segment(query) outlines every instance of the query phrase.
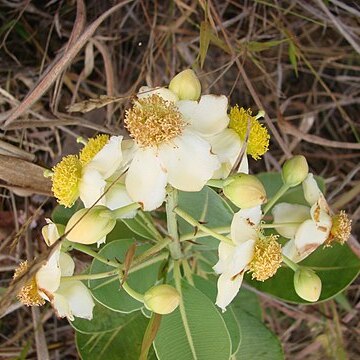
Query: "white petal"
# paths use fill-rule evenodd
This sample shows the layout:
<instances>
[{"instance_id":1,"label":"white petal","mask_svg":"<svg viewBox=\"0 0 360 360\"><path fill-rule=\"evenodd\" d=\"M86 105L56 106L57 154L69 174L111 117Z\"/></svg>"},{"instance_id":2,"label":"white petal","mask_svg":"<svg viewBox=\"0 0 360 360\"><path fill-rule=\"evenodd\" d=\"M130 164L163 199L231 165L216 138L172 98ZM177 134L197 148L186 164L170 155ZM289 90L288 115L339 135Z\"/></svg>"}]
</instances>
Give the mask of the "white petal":
<instances>
[{"instance_id":1,"label":"white petal","mask_svg":"<svg viewBox=\"0 0 360 360\"><path fill-rule=\"evenodd\" d=\"M234 277L227 273L223 273L225 274L220 275L218 279L217 286L218 291L216 301L216 305L220 307L224 313L226 308L236 296L239 290L243 280L244 273L238 275Z\"/></svg>"},{"instance_id":2,"label":"white petal","mask_svg":"<svg viewBox=\"0 0 360 360\"><path fill-rule=\"evenodd\" d=\"M228 273L234 276L239 273L243 271L251 261L253 257L254 253L255 240L251 239L237 246L236 247L231 260L229 264L228 271Z\"/></svg>"},{"instance_id":3,"label":"white petal","mask_svg":"<svg viewBox=\"0 0 360 360\"><path fill-rule=\"evenodd\" d=\"M310 209L309 207L297 204L281 203L276 204L272 210L272 214L274 218L274 223L285 223L296 222L301 223L306 220L310 218ZM276 231L281 235L286 238L293 238L300 224L296 225L288 226L275 227Z\"/></svg>"},{"instance_id":4,"label":"white petal","mask_svg":"<svg viewBox=\"0 0 360 360\"><path fill-rule=\"evenodd\" d=\"M100 205L104 205L105 201L104 197L100 198L103 193L105 188L106 182L103 177L96 169L86 166L85 166L79 185L80 199L83 201L85 208L88 208L95 204Z\"/></svg>"},{"instance_id":5,"label":"white petal","mask_svg":"<svg viewBox=\"0 0 360 360\"><path fill-rule=\"evenodd\" d=\"M328 209L324 210L321 206L319 200L318 202L314 204L311 208L311 216L316 225L319 229L321 229L329 235L332 225L332 219L327 210Z\"/></svg>"},{"instance_id":6,"label":"white petal","mask_svg":"<svg viewBox=\"0 0 360 360\"><path fill-rule=\"evenodd\" d=\"M314 221L310 220L307 220L301 224L296 233L294 239L295 245L302 259L310 254L317 249L320 245L324 243L327 238L330 232L319 229L316 225Z\"/></svg>"},{"instance_id":7,"label":"white petal","mask_svg":"<svg viewBox=\"0 0 360 360\"><path fill-rule=\"evenodd\" d=\"M94 305L95 305L90 292L86 286L80 281L73 280L75 281L66 281L62 282L60 286L55 295L54 299L52 303L59 316L62 317L66 316L70 321L74 320L74 316L91 320L93 315L92 313Z\"/></svg>"},{"instance_id":8,"label":"white petal","mask_svg":"<svg viewBox=\"0 0 360 360\"><path fill-rule=\"evenodd\" d=\"M149 211L156 209L162 204L165 199L166 192L165 189L167 182L167 174L160 162L160 159L157 157L156 150L151 148L144 149L138 149L130 166L126 178L126 188L131 198L135 201L142 203L144 210Z\"/></svg>"},{"instance_id":9,"label":"white petal","mask_svg":"<svg viewBox=\"0 0 360 360\"><path fill-rule=\"evenodd\" d=\"M239 165L239 166L237 170L238 173L243 173L248 174L249 172L248 158L246 154L246 149L244 153L244 154Z\"/></svg>"},{"instance_id":10,"label":"white petal","mask_svg":"<svg viewBox=\"0 0 360 360\"><path fill-rule=\"evenodd\" d=\"M50 219L46 218L47 225L45 225L42 229L42 234L45 241L48 246L50 246L56 242L60 237L56 224L53 223Z\"/></svg>"},{"instance_id":11,"label":"white petal","mask_svg":"<svg viewBox=\"0 0 360 360\"><path fill-rule=\"evenodd\" d=\"M210 144L198 136L189 131L184 131L182 135L173 139L171 144L162 144L159 148L159 155L168 173L168 182L177 189L184 191L200 191L213 174L220 166L220 164L216 156L211 154Z\"/></svg>"},{"instance_id":12,"label":"white petal","mask_svg":"<svg viewBox=\"0 0 360 360\"><path fill-rule=\"evenodd\" d=\"M232 221L231 226L231 238L236 244L240 244L250 239L256 240L258 236L256 229L257 225L260 223L262 216L261 206L254 206L256 207L246 209L242 209L235 214Z\"/></svg>"},{"instance_id":13,"label":"white petal","mask_svg":"<svg viewBox=\"0 0 360 360\"><path fill-rule=\"evenodd\" d=\"M301 261L302 259L306 257L306 254L305 256L301 256L295 245L294 239L290 239L282 248L282 253L291 260L296 263Z\"/></svg>"},{"instance_id":14,"label":"white petal","mask_svg":"<svg viewBox=\"0 0 360 360\"><path fill-rule=\"evenodd\" d=\"M309 204L311 206L317 202L319 198L322 194L312 173L309 173L307 177L303 182L302 184L304 193L304 196L306 200Z\"/></svg>"},{"instance_id":15,"label":"white petal","mask_svg":"<svg viewBox=\"0 0 360 360\"><path fill-rule=\"evenodd\" d=\"M152 95L158 95L163 98L163 99L169 101L176 102L178 101L178 97L175 93L168 89L163 87L156 88L152 88L147 86L144 86L140 88L138 93L137 96L140 99L145 98Z\"/></svg>"},{"instance_id":16,"label":"white petal","mask_svg":"<svg viewBox=\"0 0 360 360\"><path fill-rule=\"evenodd\" d=\"M219 274L224 272L226 271L235 251L235 246L228 244L224 242L220 242L218 249L218 252L219 260L215 265L213 268L215 272Z\"/></svg>"},{"instance_id":17,"label":"white petal","mask_svg":"<svg viewBox=\"0 0 360 360\"><path fill-rule=\"evenodd\" d=\"M36 274L36 282L42 296L47 299L52 294L58 289L60 282L61 275L61 271L59 262L60 252L61 245L58 245L53 251L53 252L47 261L46 264L41 267ZM44 293L47 296L43 296Z\"/></svg>"},{"instance_id":18,"label":"white petal","mask_svg":"<svg viewBox=\"0 0 360 360\"><path fill-rule=\"evenodd\" d=\"M69 254L62 252L61 251L59 259L59 263L61 271L61 276L72 276L74 272L75 266L74 260L72 258Z\"/></svg>"},{"instance_id":19,"label":"white petal","mask_svg":"<svg viewBox=\"0 0 360 360\"><path fill-rule=\"evenodd\" d=\"M238 135L231 129L225 129L225 130L213 136L205 138L210 142L212 151L218 158L221 164L221 168L214 173L213 178L226 178L230 173L234 165L237 160L241 150L242 143Z\"/></svg>"},{"instance_id":20,"label":"white petal","mask_svg":"<svg viewBox=\"0 0 360 360\"><path fill-rule=\"evenodd\" d=\"M184 100L178 101L177 105L185 120L185 121L189 123L192 129L204 136L212 136L224 130L229 125L229 118L227 114L228 101L227 97L223 95L219 96L215 95L205 95L201 97L199 102L188 100Z\"/></svg>"},{"instance_id":21,"label":"white petal","mask_svg":"<svg viewBox=\"0 0 360 360\"><path fill-rule=\"evenodd\" d=\"M113 184L106 193L105 198L105 206L107 206L110 210L114 210L119 208L130 204L134 202L130 197L126 189L125 184L119 183L117 184ZM123 215L122 218L134 218L137 212L136 211L132 211L128 213Z\"/></svg>"},{"instance_id":22,"label":"white petal","mask_svg":"<svg viewBox=\"0 0 360 360\"><path fill-rule=\"evenodd\" d=\"M95 156L86 166L97 170L101 174L104 179L106 179L114 173L120 165L122 160L122 150L121 145L123 137L121 136L111 136L108 142Z\"/></svg>"}]
</instances>

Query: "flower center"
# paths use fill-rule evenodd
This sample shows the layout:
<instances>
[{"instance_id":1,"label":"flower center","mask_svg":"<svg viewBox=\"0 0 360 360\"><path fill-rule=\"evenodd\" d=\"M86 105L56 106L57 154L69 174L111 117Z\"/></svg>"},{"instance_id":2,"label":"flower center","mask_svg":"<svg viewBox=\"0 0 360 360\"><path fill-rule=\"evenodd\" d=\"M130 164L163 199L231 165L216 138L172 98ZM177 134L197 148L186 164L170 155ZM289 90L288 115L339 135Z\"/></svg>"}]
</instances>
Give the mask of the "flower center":
<instances>
[{"instance_id":1,"label":"flower center","mask_svg":"<svg viewBox=\"0 0 360 360\"><path fill-rule=\"evenodd\" d=\"M125 120L124 119L125 125L129 132L131 137L135 139L136 143L141 147L158 146L168 141L181 134L186 124L182 118L181 114L174 103L165 100L157 95L151 95L151 96L141 99L136 100L132 108L126 111Z\"/></svg>"},{"instance_id":2,"label":"flower center","mask_svg":"<svg viewBox=\"0 0 360 360\"><path fill-rule=\"evenodd\" d=\"M250 119L250 127L248 139L247 144L247 153L253 157L256 160L260 159L261 156L266 153L268 149L270 136L266 128L261 124L259 122L255 116L252 116L252 113L250 109L245 110L243 107L239 108L237 104L236 106L232 107L230 111L230 120L229 127L235 131L238 135L242 141L245 141L248 127L248 122Z\"/></svg>"},{"instance_id":3,"label":"flower center","mask_svg":"<svg viewBox=\"0 0 360 360\"><path fill-rule=\"evenodd\" d=\"M87 143L81 151L79 155L80 163L81 161L82 166L84 166L89 163L102 148L107 144L109 140L109 136L104 134L100 135L98 135L94 138L90 138Z\"/></svg>"},{"instance_id":4,"label":"flower center","mask_svg":"<svg viewBox=\"0 0 360 360\"><path fill-rule=\"evenodd\" d=\"M17 296L18 300L22 303L27 306L40 306L45 304L45 301L39 294L35 276L34 276L29 280L28 280L24 286L20 290ZM23 275L28 269L28 265L26 261L20 263L19 267L16 269L14 274L13 279L15 279Z\"/></svg>"},{"instance_id":5,"label":"flower center","mask_svg":"<svg viewBox=\"0 0 360 360\"><path fill-rule=\"evenodd\" d=\"M270 236L259 238L256 242L254 249L254 255L252 260L249 265L249 271L252 272L252 278L260 281L264 281L273 276L281 265L282 260L281 247L277 240L278 236L274 235L270 235Z\"/></svg>"},{"instance_id":6,"label":"flower center","mask_svg":"<svg viewBox=\"0 0 360 360\"><path fill-rule=\"evenodd\" d=\"M345 211L342 210L332 218L332 227L330 231L330 235L328 239L326 240L325 245L326 246L330 246L333 241L337 241L338 242L342 245L349 239L351 232L351 225L352 221L349 218L345 212Z\"/></svg>"},{"instance_id":7,"label":"flower center","mask_svg":"<svg viewBox=\"0 0 360 360\"><path fill-rule=\"evenodd\" d=\"M81 178L81 174L82 168L81 163L76 155L70 155L65 157L53 168L52 185L52 190L59 203L60 204L66 207L71 207L79 196L79 182Z\"/></svg>"}]
</instances>

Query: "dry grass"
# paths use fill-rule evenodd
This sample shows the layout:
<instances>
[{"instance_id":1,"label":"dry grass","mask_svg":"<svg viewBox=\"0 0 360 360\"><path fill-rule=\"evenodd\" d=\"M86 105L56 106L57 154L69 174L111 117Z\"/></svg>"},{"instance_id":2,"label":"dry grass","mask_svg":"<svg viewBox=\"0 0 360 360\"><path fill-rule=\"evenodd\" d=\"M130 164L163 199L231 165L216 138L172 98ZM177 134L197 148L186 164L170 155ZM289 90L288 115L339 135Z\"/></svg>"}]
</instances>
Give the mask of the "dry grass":
<instances>
[{"instance_id":1,"label":"dry grass","mask_svg":"<svg viewBox=\"0 0 360 360\"><path fill-rule=\"evenodd\" d=\"M216 1L155 1L145 0L113 1L47 1L26 1L2 0L0 4L0 155L15 156L23 160L22 166L13 166L11 175L0 158L1 207L0 212L1 286L7 286L20 259L29 258L45 251L40 232L44 216L49 214L55 203L47 197L47 185L39 185L35 180L39 174L28 162L50 167L62 156L76 150L75 137L92 135L96 132L123 133L123 114L131 96L141 84L158 85L166 83L178 71L191 66L196 68L206 92L224 93L241 106L265 110L267 115L265 120L272 133L271 151L263 160L250 164L253 171L278 170L288 155L301 153L307 156L312 170L326 179L329 200L333 207L345 209L353 219L352 248L359 254L358 242L360 210L360 122L359 118L360 88L360 8L356 1L324 0L272 1ZM267 323L281 338L288 359L355 359L360 357L359 328L360 287L356 283L346 292L346 305L331 301L314 307L294 307L265 296L261 297ZM16 304L8 307L6 316L1 319L1 335L0 358L57 359L77 358L71 330L65 321L56 320L50 308L26 309ZM66 112L67 106L101 95L117 98L112 102L84 115ZM25 170L29 181L23 180Z\"/></svg>"}]
</instances>

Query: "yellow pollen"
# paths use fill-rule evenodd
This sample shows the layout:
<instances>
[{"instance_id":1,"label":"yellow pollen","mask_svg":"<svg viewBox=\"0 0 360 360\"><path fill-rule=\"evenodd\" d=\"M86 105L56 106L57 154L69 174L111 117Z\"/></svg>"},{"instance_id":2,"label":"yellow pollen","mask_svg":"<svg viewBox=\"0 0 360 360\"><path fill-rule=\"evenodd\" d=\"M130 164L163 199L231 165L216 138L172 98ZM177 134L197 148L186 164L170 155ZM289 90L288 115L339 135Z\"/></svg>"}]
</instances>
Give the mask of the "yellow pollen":
<instances>
[{"instance_id":1,"label":"yellow pollen","mask_svg":"<svg viewBox=\"0 0 360 360\"><path fill-rule=\"evenodd\" d=\"M53 169L52 186L52 190L59 203L60 204L66 207L71 207L79 196L79 182L81 178L81 174L82 168L81 163L76 155L70 155L63 158Z\"/></svg>"},{"instance_id":2,"label":"yellow pollen","mask_svg":"<svg viewBox=\"0 0 360 360\"><path fill-rule=\"evenodd\" d=\"M81 161L82 166L84 166L89 163L102 148L107 144L109 140L109 136L104 134L100 135L98 135L94 138L90 138L87 143L81 151L79 155L80 163Z\"/></svg>"},{"instance_id":3,"label":"yellow pollen","mask_svg":"<svg viewBox=\"0 0 360 360\"><path fill-rule=\"evenodd\" d=\"M237 104L236 106L232 107L230 111L230 120L229 127L235 131L238 135L242 141L245 141L248 127L248 120L250 120L250 127L247 145L247 153L253 157L256 160L260 159L260 157L268 151L269 143L270 136L266 128L253 116L250 109L245 110L243 107L239 108Z\"/></svg>"},{"instance_id":4,"label":"yellow pollen","mask_svg":"<svg viewBox=\"0 0 360 360\"><path fill-rule=\"evenodd\" d=\"M329 238L325 241L325 246L331 246L332 242L335 241L339 242L342 245L347 242L350 236L351 232L351 224L352 222L347 215L344 210L342 210L332 218L332 227L331 229Z\"/></svg>"},{"instance_id":5,"label":"yellow pollen","mask_svg":"<svg viewBox=\"0 0 360 360\"><path fill-rule=\"evenodd\" d=\"M132 108L126 111L125 120L124 119L125 125L131 135L140 147L158 146L169 141L175 137L181 134L186 124L182 118L181 114L174 103L165 100L157 95L151 95L151 96L141 99L135 101Z\"/></svg>"},{"instance_id":6,"label":"yellow pollen","mask_svg":"<svg viewBox=\"0 0 360 360\"><path fill-rule=\"evenodd\" d=\"M249 265L249 271L252 272L252 278L260 281L264 281L273 276L281 265L282 260L281 247L277 240L278 236L274 235L271 235L263 238L259 238L256 242L254 250L254 255L252 260Z\"/></svg>"},{"instance_id":7,"label":"yellow pollen","mask_svg":"<svg viewBox=\"0 0 360 360\"><path fill-rule=\"evenodd\" d=\"M40 306L45 304L45 301L39 294L35 276L34 276L29 280L28 280L24 286L20 290L17 296L18 300L22 303L27 306ZM13 279L15 279L23 275L27 271L28 267L27 261L25 261L20 263L19 267L16 269L14 274Z\"/></svg>"}]
</instances>

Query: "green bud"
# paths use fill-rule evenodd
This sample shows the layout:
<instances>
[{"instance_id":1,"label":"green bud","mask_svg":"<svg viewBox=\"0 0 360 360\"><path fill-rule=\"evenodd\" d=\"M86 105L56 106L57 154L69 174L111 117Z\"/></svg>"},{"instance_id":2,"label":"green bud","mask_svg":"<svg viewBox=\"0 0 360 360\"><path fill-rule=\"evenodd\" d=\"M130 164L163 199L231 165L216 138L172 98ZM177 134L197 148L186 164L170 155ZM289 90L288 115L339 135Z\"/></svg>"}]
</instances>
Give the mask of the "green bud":
<instances>
[{"instance_id":1,"label":"green bud","mask_svg":"<svg viewBox=\"0 0 360 360\"><path fill-rule=\"evenodd\" d=\"M318 276L313 270L301 267L294 273L294 287L296 292L301 298L310 302L315 302L319 299L321 292L322 285L321 280Z\"/></svg>"},{"instance_id":2,"label":"green bud","mask_svg":"<svg viewBox=\"0 0 360 360\"><path fill-rule=\"evenodd\" d=\"M144 295L144 304L147 309L156 313L161 314L168 314L174 311L178 306L180 302L180 295L177 290L173 287L169 285L164 284L162 285L158 285L153 287L147 291Z\"/></svg>"},{"instance_id":3,"label":"green bud","mask_svg":"<svg viewBox=\"0 0 360 360\"><path fill-rule=\"evenodd\" d=\"M264 187L260 181L255 176L241 173L227 179L223 188L224 195L232 202L237 206L242 209L246 208L250 208L265 203L267 200L266 191Z\"/></svg>"},{"instance_id":4,"label":"green bud","mask_svg":"<svg viewBox=\"0 0 360 360\"><path fill-rule=\"evenodd\" d=\"M193 70L188 69L181 72L174 77L171 81L168 88L178 96L179 100L198 100L201 94L201 85L199 80Z\"/></svg>"},{"instance_id":5,"label":"green bud","mask_svg":"<svg viewBox=\"0 0 360 360\"><path fill-rule=\"evenodd\" d=\"M113 218L112 211L106 207L101 205L97 205L89 209L82 209L78 211L71 217L66 226L65 232L71 231L65 236L69 241L78 243L87 244L100 243L104 241L107 234L110 233L115 226L117 220Z\"/></svg>"},{"instance_id":6,"label":"green bud","mask_svg":"<svg viewBox=\"0 0 360 360\"><path fill-rule=\"evenodd\" d=\"M309 170L307 161L305 157L301 155L296 155L290 159L285 162L282 169L282 175L284 184L288 185L289 187L293 187L298 185L304 181L308 174Z\"/></svg>"}]
</instances>

